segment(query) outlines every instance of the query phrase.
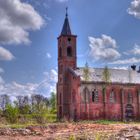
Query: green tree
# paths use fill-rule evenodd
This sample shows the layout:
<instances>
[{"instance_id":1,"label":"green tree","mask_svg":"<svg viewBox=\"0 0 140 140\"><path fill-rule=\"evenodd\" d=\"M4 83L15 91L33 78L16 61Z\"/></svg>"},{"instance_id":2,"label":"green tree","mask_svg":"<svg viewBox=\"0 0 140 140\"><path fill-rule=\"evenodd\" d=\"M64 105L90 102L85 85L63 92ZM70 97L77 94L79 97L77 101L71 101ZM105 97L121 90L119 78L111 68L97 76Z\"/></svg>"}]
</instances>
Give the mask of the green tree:
<instances>
[{"instance_id":1,"label":"green tree","mask_svg":"<svg viewBox=\"0 0 140 140\"><path fill-rule=\"evenodd\" d=\"M5 116L8 122L9 121L11 123L16 123L18 121L19 111L17 107L16 106L12 106L11 104L7 105L6 104L5 115Z\"/></svg>"},{"instance_id":2,"label":"green tree","mask_svg":"<svg viewBox=\"0 0 140 140\"><path fill-rule=\"evenodd\" d=\"M107 66L105 66L105 67L102 74L103 78L103 80L106 84L107 83L111 82L110 77L111 76L109 70Z\"/></svg>"},{"instance_id":3,"label":"green tree","mask_svg":"<svg viewBox=\"0 0 140 140\"><path fill-rule=\"evenodd\" d=\"M109 72L109 70L107 66L105 66L105 67L102 74L102 78L105 83L106 84L103 84L102 89L103 99L104 107L105 109L106 95L106 88L108 83L111 82L110 77L111 76ZM106 116L105 112L104 114L104 118Z\"/></svg>"},{"instance_id":4,"label":"green tree","mask_svg":"<svg viewBox=\"0 0 140 140\"><path fill-rule=\"evenodd\" d=\"M51 112L53 113L56 112L56 93L52 92L51 95L49 102L50 101Z\"/></svg>"},{"instance_id":5,"label":"green tree","mask_svg":"<svg viewBox=\"0 0 140 140\"><path fill-rule=\"evenodd\" d=\"M85 81L88 81L90 76L89 67L88 68L88 64L87 61L83 70L83 77Z\"/></svg>"}]
</instances>

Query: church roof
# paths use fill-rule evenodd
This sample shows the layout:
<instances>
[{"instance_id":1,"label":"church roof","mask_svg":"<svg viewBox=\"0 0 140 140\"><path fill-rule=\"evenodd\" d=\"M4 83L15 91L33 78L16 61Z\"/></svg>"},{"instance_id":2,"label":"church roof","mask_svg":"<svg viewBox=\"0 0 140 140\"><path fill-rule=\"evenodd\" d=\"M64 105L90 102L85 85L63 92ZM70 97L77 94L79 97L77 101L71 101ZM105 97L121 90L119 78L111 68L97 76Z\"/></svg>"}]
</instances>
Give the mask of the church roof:
<instances>
[{"instance_id":1,"label":"church roof","mask_svg":"<svg viewBox=\"0 0 140 140\"><path fill-rule=\"evenodd\" d=\"M110 78L110 82L119 83L127 83L136 84L140 84L140 73L136 72L138 71L131 70L115 69L107 69L109 70ZM88 76L88 80L87 81L92 82L104 82L103 78L103 74L104 68L88 68L89 70ZM74 71L77 75L78 77L79 75L82 81L86 81L85 79L84 76L85 78L84 68L78 68L75 70Z\"/></svg>"},{"instance_id":2,"label":"church roof","mask_svg":"<svg viewBox=\"0 0 140 140\"><path fill-rule=\"evenodd\" d=\"M65 17L65 20L63 25L62 31L61 31L61 35L71 35L71 29L70 29L70 24L69 24L68 15L66 10L66 17ZM67 9L66 9L67 10Z\"/></svg>"}]
</instances>

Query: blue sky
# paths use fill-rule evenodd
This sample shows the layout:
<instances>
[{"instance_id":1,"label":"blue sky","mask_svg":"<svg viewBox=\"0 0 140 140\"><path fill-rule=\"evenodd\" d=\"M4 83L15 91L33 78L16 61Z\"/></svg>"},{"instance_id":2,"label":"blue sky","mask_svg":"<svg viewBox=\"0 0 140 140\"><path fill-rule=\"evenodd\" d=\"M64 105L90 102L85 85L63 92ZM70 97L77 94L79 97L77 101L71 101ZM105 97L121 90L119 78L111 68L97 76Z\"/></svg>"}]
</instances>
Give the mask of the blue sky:
<instances>
[{"instance_id":1,"label":"blue sky","mask_svg":"<svg viewBox=\"0 0 140 140\"><path fill-rule=\"evenodd\" d=\"M110 0L106 1L100 0L0 0L0 14L1 18L0 25L0 94L7 94L15 96L18 95L27 95L35 93L39 93L49 97L49 93L55 89L55 84L57 80L57 38L61 31L65 16L65 9L68 5L68 10L69 20L72 32L78 36L77 40L77 44L78 66L81 67L85 65L86 61L88 62L90 67L103 67L106 65L113 68L120 68L127 69L130 65L135 64L140 65L140 0Z\"/></svg>"}]
</instances>

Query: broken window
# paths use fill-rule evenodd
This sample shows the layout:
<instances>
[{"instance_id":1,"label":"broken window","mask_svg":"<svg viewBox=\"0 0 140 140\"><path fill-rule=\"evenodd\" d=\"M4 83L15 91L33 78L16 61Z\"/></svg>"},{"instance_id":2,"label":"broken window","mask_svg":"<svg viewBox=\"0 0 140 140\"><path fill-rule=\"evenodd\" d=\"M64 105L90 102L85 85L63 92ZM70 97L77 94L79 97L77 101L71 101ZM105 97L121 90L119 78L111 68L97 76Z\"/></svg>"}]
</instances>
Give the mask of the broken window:
<instances>
[{"instance_id":1,"label":"broken window","mask_svg":"<svg viewBox=\"0 0 140 140\"><path fill-rule=\"evenodd\" d=\"M92 90L92 101L94 102L98 102L99 98L98 96L98 92L95 88L93 92Z\"/></svg>"}]
</instances>

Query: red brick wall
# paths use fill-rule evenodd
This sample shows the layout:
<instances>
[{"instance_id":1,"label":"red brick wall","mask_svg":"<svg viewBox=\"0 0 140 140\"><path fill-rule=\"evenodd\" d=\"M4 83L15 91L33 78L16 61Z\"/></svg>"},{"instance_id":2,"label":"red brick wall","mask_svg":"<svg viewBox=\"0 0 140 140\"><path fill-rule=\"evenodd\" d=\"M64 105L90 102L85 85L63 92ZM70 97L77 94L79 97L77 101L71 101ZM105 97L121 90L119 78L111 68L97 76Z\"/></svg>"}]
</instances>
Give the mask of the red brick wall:
<instances>
[{"instance_id":1,"label":"red brick wall","mask_svg":"<svg viewBox=\"0 0 140 140\"><path fill-rule=\"evenodd\" d=\"M127 84L125 85L115 84L111 84L107 86L106 87L106 92L105 101L105 105L103 101L102 86L104 85L100 84L96 84L97 90L98 88L99 97L99 101L96 103L92 102L91 97L91 89L90 92L90 102L88 103L82 103L81 96L81 94L82 90L78 90L77 93L76 98L77 103L76 106L78 111L77 118L78 116L78 120L96 120L100 119L117 120L124 120L125 118L125 108L128 103L128 92L130 91L132 94L133 101L132 105L134 109L134 120L139 118L140 116L139 108L138 103L138 89L140 89L140 86L138 85L131 85ZM116 101L115 103L111 103L110 100L110 93L113 88L116 95ZM91 83L87 84L81 83L80 89L82 87L87 87L90 89L89 87L91 87L95 85L95 83ZM73 81L72 88L76 89L76 85ZM123 88L124 96L124 97L121 96L121 92ZM71 108L73 104L71 102ZM80 88L78 87L77 87L78 89Z\"/></svg>"}]
</instances>

